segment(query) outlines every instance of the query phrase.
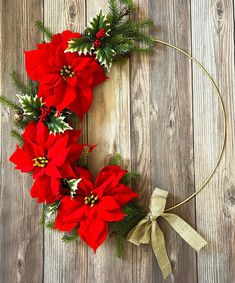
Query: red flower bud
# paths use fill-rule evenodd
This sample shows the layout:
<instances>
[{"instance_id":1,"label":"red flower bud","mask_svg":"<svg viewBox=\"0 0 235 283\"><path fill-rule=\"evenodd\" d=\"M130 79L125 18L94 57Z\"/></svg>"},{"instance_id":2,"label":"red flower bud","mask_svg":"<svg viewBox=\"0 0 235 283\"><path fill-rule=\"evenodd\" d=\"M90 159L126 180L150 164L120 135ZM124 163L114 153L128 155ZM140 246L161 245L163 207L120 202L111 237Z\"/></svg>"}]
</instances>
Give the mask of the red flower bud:
<instances>
[{"instance_id":1,"label":"red flower bud","mask_svg":"<svg viewBox=\"0 0 235 283\"><path fill-rule=\"evenodd\" d=\"M96 37L97 39L101 39L101 38L105 37L106 33L106 30L103 28L101 29L96 33Z\"/></svg>"},{"instance_id":2,"label":"red flower bud","mask_svg":"<svg viewBox=\"0 0 235 283\"><path fill-rule=\"evenodd\" d=\"M94 42L94 46L96 50L97 49L100 47L101 43L102 42L98 39L97 38Z\"/></svg>"}]
</instances>

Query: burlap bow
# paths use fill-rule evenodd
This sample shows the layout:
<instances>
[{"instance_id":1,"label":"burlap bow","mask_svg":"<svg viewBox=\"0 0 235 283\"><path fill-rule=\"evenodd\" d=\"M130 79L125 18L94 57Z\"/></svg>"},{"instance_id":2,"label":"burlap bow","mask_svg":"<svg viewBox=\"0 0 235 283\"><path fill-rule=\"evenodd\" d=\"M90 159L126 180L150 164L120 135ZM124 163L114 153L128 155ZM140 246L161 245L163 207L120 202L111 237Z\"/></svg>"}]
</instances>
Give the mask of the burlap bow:
<instances>
[{"instance_id":1,"label":"burlap bow","mask_svg":"<svg viewBox=\"0 0 235 283\"><path fill-rule=\"evenodd\" d=\"M151 244L155 255L157 259L160 268L165 279L172 271L170 261L167 254L164 236L162 231L159 226L157 222L157 217L163 217L182 238L195 250L198 251L208 243L188 224L182 219L178 216L174 214L164 212L167 198L168 192L158 188L155 188L152 194L150 201L150 211L148 215L137 224L129 233L127 237L128 241L138 246L141 244Z\"/></svg>"}]
</instances>

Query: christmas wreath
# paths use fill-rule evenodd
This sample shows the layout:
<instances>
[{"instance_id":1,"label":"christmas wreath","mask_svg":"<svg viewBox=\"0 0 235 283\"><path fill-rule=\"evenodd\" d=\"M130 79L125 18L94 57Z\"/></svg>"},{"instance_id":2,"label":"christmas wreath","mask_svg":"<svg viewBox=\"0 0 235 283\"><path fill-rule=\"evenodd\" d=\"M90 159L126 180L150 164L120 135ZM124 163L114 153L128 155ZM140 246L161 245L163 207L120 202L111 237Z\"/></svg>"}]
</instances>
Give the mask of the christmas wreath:
<instances>
[{"instance_id":1,"label":"christmas wreath","mask_svg":"<svg viewBox=\"0 0 235 283\"><path fill-rule=\"evenodd\" d=\"M41 222L45 227L66 232L62 238L66 243L81 237L95 252L110 233L116 237L116 254L121 257L122 242L126 239L137 245L151 243L161 269L165 278L172 271L166 251L163 233L156 221L159 216L163 217L194 249L198 250L206 244L196 231L179 217L165 211L167 192L157 188L153 192L150 202L150 213L145 213L137 203L138 194L131 188L131 180L140 178L139 172L129 172L120 167L121 156L117 152L110 157L107 164L100 171L93 181L88 168L88 157L97 145L82 144L78 142L81 131L76 129L76 119L82 121L84 116L88 111L92 102L92 92L95 87L107 80L107 73L113 63L125 60L134 52L151 52L156 40L145 31L153 24L150 19L137 20L132 18L134 6L131 0L122 0L124 7L115 0L109 0L109 13L105 16L101 10L81 34L67 30L54 35L39 21L35 24L43 32L44 41L38 44L35 50L25 51L25 65L28 78L27 83L23 82L18 74L13 71L12 79L18 91L18 104L4 96L0 96L0 102L14 110L14 125L18 130L11 130L12 134L18 141L15 151L9 160L16 165L15 169L32 175L33 183L30 193L32 198L36 198L39 203L43 203Z\"/></svg>"}]
</instances>

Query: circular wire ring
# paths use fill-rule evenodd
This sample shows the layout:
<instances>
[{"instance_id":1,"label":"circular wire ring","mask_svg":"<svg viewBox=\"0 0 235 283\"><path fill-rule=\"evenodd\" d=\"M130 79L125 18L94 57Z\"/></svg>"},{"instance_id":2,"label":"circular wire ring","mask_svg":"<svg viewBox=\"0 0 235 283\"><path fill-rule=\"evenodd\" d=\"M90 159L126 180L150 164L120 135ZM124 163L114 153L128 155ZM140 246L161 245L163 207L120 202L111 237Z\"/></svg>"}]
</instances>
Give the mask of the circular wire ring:
<instances>
[{"instance_id":1,"label":"circular wire ring","mask_svg":"<svg viewBox=\"0 0 235 283\"><path fill-rule=\"evenodd\" d=\"M224 151L226 142L227 130L226 114L225 109L224 103L220 92L218 87L216 83L210 74L207 70L202 64L189 54L176 46L160 40L155 40L155 42L166 46L178 51L186 56L199 67L208 78L212 84L213 87L218 98L223 119L223 140L217 160L214 167L209 175L199 187L195 189L195 192L185 199L177 204L165 210L165 212L170 211L184 204L190 200L194 197L207 185L214 175L221 161Z\"/></svg>"}]
</instances>

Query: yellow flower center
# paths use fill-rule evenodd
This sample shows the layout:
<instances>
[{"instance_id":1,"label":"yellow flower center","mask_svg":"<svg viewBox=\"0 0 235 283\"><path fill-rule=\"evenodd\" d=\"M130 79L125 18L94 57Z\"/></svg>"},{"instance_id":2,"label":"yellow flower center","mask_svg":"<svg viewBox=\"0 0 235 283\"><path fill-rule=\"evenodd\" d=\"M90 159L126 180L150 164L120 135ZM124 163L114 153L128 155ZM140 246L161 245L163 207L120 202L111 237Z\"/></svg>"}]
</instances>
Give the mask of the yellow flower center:
<instances>
[{"instance_id":1,"label":"yellow flower center","mask_svg":"<svg viewBox=\"0 0 235 283\"><path fill-rule=\"evenodd\" d=\"M84 198L84 201L86 205L90 205L90 207L92 207L97 203L98 197L99 196L95 196L92 191L89 195Z\"/></svg>"},{"instance_id":2,"label":"yellow flower center","mask_svg":"<svg viewBox=\"0 0 235 283\"><path fill-rule=\"evenodd\" d=\"M67 66L64 65L63 68L60 69L60 74L65 81L66 81L67 76L68 77L72 78L73 77L75 73L72 69L72 66L71 65Z\"/></svg>"},{"instance_id":3,"label":"yellow flower center","mask_svg":"<svg viewBox=\"0 0 235 283\"><path fill-rule=\"evenodd\" d=\"M42 168L46 166L48 162L48 159L45 157L38 157L33 159L34 163L33 166L38 167L42 167Z\"/></svg>"}]
</instances>

